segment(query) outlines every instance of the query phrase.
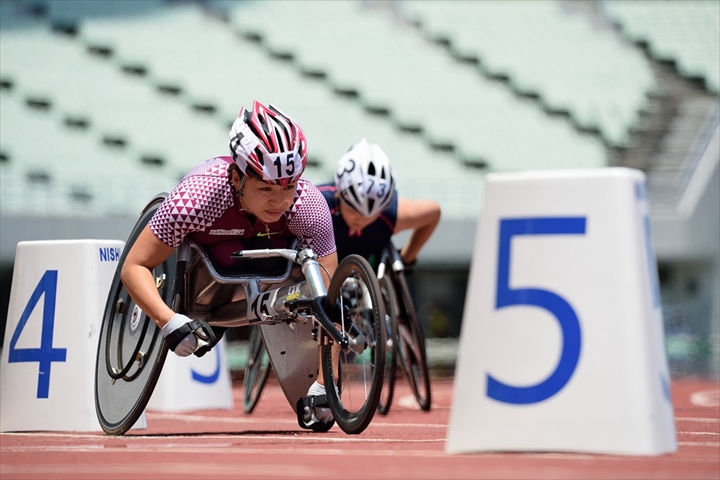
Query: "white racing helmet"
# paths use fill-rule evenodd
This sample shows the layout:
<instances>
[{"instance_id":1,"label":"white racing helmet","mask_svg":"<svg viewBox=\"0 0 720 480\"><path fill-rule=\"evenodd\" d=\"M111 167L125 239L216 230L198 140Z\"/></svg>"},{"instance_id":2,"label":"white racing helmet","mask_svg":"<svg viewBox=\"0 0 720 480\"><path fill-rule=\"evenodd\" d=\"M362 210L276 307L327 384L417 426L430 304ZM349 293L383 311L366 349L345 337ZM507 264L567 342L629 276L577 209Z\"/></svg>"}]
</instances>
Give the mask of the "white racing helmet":
<instances>
[{"instance_id":1,"label":"white racing helmet","mask_svg":"<svg viewBox=\"0 0 720 480\"><path fill-rule=\"evenodd\" d=\"M385 210L391 203L395 189L394 177L388 158L377 144L371 144L364 138L355 144L342 156L338 162L334 179L341 201L365 217L371 217Z\"/></svg>"},{"instance_id":2,"label":"white racing helmet","mask_svg":"<svg viewBox=\"0 0 720 480\"><path fill-rule=\"evenodd\" d=\"M297 180L303 172L306 166L307 144L305 135L299 125L272 104L268 107L254 100L252 110L242 108L230 131L230 150L234 160L244 175L252 175L272 185L286 185Z\"/></svg>"}]
</instances>

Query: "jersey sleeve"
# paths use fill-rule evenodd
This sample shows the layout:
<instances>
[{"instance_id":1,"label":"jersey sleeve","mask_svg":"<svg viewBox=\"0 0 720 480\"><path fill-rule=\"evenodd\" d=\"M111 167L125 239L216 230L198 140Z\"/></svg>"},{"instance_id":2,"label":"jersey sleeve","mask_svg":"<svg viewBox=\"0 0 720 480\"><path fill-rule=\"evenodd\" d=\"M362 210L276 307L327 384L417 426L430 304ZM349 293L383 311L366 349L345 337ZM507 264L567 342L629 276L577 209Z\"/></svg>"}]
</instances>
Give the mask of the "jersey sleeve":
<instances>
[{"instance_id":1,"label":"jersey sleeve","mask_svg":"<svg viewBox=\"0 0 720 480\"><path fill-rule=\"evenodd\" d=\"M323 257L335 252L336 248L332 221L327 203L318 189L307 180L301 179L298 183L295 200L290 212L288 229L300 239L302 248L311 248L316 255Z\"/></svg>"},{"instance_id":2,"label":"jersey sleeve","mask_svg":"<svg viewBox=\"0 0 720 480\"><path fill-rule=\"evenodd\" d=\"M226 179L221 176L207 174L205 175L188 175L181 182L166 198L152 217L148 225L153 234L162 242L169 247L177 248L188 233L204 230L209 227L229 208L233 206L231 189Z\"/></svg>"}]
</instances>

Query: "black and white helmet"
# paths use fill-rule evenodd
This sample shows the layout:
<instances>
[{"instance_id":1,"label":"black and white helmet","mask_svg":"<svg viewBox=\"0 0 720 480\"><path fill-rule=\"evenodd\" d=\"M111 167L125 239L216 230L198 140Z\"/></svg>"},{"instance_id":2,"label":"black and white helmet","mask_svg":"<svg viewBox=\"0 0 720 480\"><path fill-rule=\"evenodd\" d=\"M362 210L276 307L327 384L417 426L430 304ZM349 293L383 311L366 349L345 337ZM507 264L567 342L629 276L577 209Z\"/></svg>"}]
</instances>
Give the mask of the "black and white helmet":
<instances>
[{"instance_id":1,"label":"black and white helmet","mask_svg":"<svg viewBox=\"0 0 720 480\"><path fill-rule=\"evenodd\" d=\"M386 209L391 203L395 189L395 184L391 166L387 157L380 147L376 144L371 144L364 138L355 144L342 156L338 162L334 180L341 200L355 211L367 217L372 217Z\"/></svg>"}]
</instances>

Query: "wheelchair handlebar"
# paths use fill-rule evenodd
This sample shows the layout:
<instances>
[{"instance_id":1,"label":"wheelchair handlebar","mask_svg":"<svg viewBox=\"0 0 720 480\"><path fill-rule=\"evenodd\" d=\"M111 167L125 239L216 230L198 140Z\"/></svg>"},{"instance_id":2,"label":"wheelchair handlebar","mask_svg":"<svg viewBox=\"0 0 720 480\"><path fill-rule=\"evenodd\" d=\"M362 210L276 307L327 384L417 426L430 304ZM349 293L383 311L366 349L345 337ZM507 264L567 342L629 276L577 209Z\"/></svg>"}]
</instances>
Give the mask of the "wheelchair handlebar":
<instances>
[{"instance_id":1,"label":"wheelchair handlebar","mask_svg":"<svg viewBox=\"0 0 720 480\"><path fill-rule=\"evenodd\" d=\"M283 257L293 262L297 263L298 256L300 252L296 250L286 249L256 249L254 250L243 250L234 252L230 255L232 259L250 258L248 259L264 258Z\"/></svg>"},{"instance_id":2,"label":"wheelchair handlebar","mask_svg":"<svg viewBox=\"0 0 720 480\"><path fill-rule=\"evenodd\" d=\"M310 291L310 301L318 321L331 338L342 346L347 346L348 342L347 338L335 328L324 307L327 291L322 277L321 270L317 257L311 249L305 249L297 250L281 249L262 249L244 250L233 252L230 256L234 259L251 259L283 257L294 263L300 265ZM265 291L266 296L273 291ZM249 304L249 314L251 308Z\"/></svg>"}]
</instances>

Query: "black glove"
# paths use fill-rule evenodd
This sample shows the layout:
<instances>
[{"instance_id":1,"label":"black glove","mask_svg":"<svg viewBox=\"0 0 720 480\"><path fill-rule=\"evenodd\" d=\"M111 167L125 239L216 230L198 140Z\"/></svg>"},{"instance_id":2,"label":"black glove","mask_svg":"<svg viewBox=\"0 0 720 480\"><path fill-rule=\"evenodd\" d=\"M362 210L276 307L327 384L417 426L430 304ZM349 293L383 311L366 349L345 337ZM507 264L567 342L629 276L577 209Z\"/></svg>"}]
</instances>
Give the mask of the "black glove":
<instances>
[{"instance_id":1,"label":"black glove","mask_svg":"<svg viewBox=\"0 0 720 480\"><path fill-rule=\"evenodd\" d=\"M169 348L179 356L184 357L194 354L200 357L209 351L218 341L212 328L205 322L201 320L192 320L184 315L176 313L172 318L161 330L168 344Z\"/></svg>"},{"instance_id":2,"label":"black glove","mask_svg":"<svg viewBox=\"0 0 720 480\"><path fill-rule=\"evenodd\" d=\"M413 262L407 263L404 262L404 272L407 276L413 273L417 260L414 260Z\"/></svg>"},{"instance_id":3,"label":"black glove","mask_svg":"<svg viewBox=\"0 0 720 480\"><path fill-rule=\"evenodd\" d=\"M405 262L403 258L402 260L401 249L398 249L397 252L403 262L404 268L404 273L407 275L413 274L414 268L417 262L417 258L411 262Z\"/></svg>"}]
</instances>

